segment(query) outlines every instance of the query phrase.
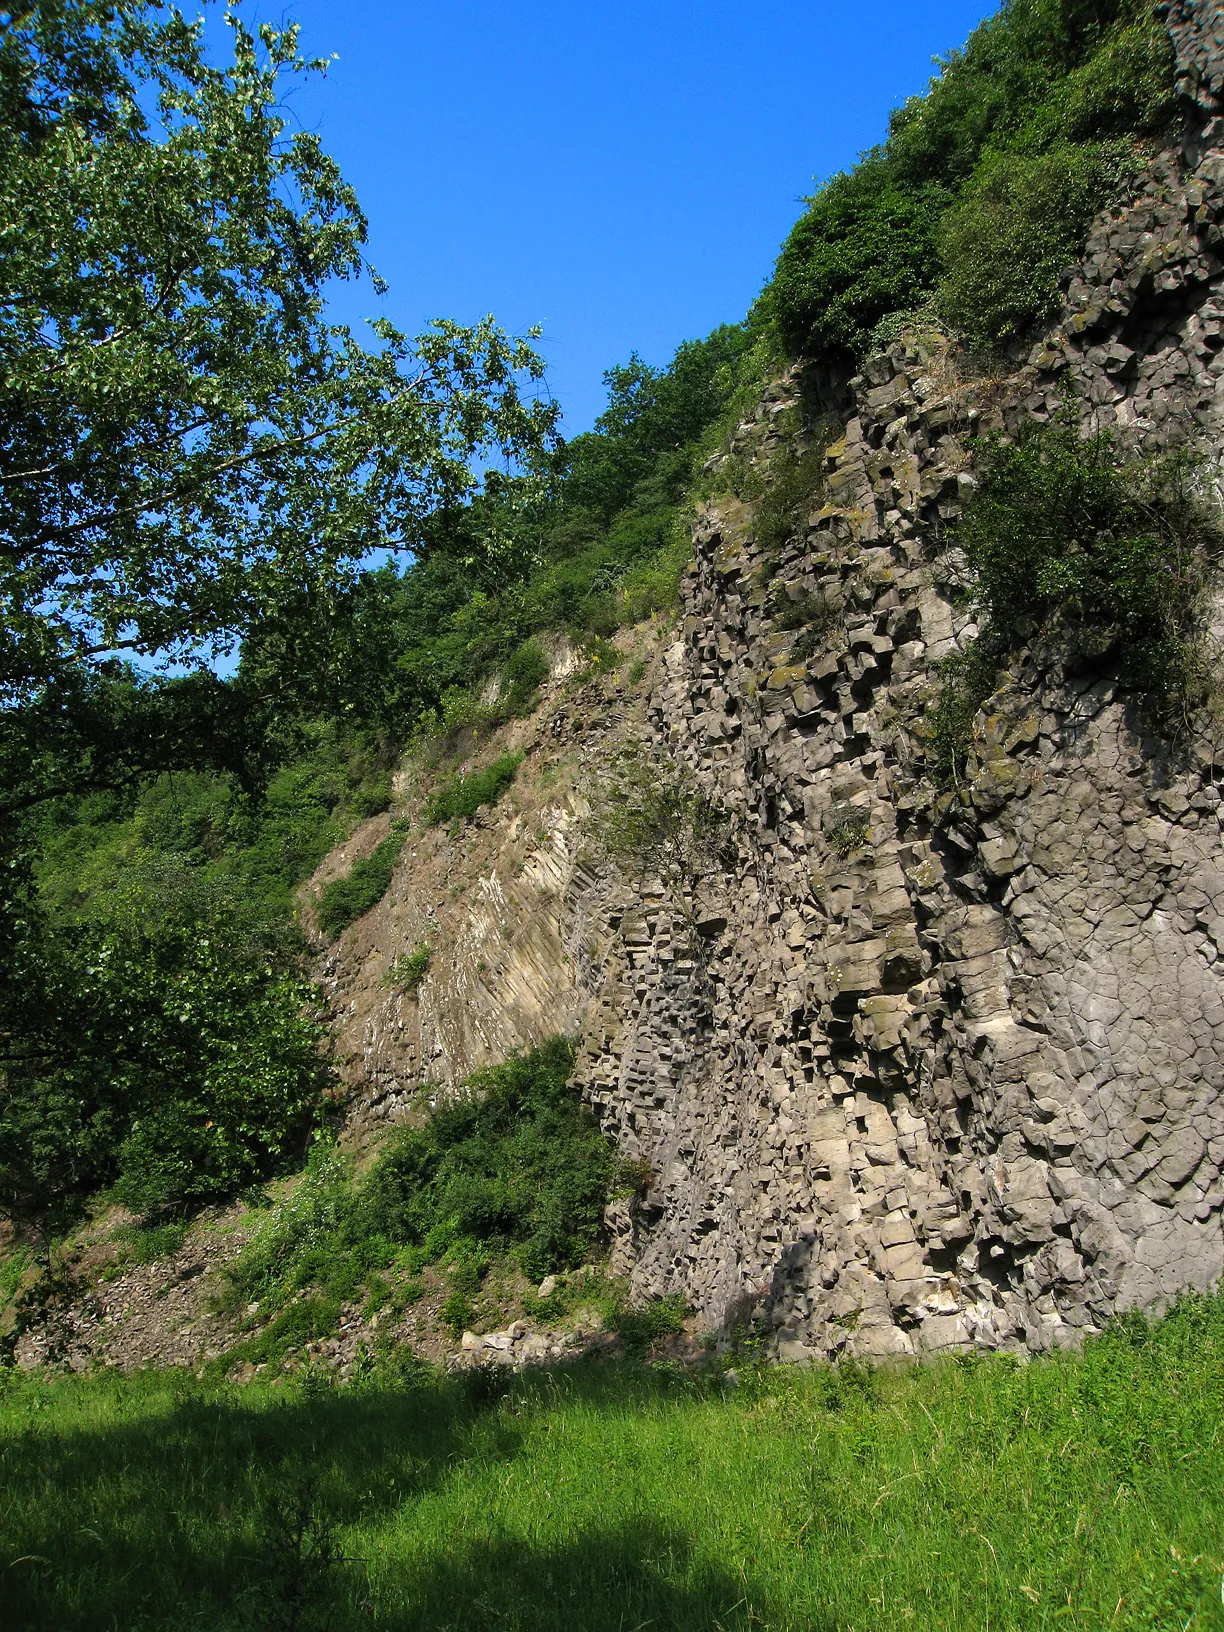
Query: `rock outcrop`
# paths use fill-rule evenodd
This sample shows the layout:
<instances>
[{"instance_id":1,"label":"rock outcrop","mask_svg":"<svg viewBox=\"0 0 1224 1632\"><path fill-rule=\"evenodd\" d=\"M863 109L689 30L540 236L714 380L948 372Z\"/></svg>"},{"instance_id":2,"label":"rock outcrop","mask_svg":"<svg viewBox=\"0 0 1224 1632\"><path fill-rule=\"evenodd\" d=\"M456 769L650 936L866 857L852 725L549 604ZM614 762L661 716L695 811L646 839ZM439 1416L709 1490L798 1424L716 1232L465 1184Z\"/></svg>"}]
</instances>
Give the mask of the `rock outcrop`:
<instances>
[{"instance_id":1,"label":"rock outcrop","mask_svg":"<svg viewBox=\"0 0 1224 1632\"><path fill-rule=\"evenodd\" d=\"M464 932L521 946L511 1026L449 1047L405 1045L387 1023L360 1114L394 1114L405 1090L430 1076L445 1081L506 1046L566 1028L581 1037L579 1081L606 1128L656 1175L646 1194L615 1209L616 1261L643 1294L679 1291L714 1325L754 1316L772 1324L782 1356L927 1353L967 1344L1045 1349L1074 1342L1122 1308L1156 1308L1224 1273L1224 866L1220 816L1224 753L1204 737L1173 748L1152 737L1117 681L1054 650L1024 651L978 718L963 791L941 796L924 773L921 719L937 682L932 665L974 632L949 531L973 482L969 436L1055 412L1069 378L1085 411L1142 449L1194 441L1216 466L1224 412L1224 15L1185 0L1168 8L1188 126L1184 148L1161 154L1131 202L1097 221L1058 322L1007 378L960 379L947 340L920 332L871 360L854 380L783 380L740 432L745 456L768 459L800 390L837 421L819 506L780 548L760 546L753 506L722 500L699 515L681 625L663 655L645 715L589 723L558 715L540 732L589 751L629 735L684 766L730 821L735 855L720 875L632 881L582 852L580 801L561 801L546 843L522 858L516 895L492 874ZM464 1007L446 972L466 968L458 930L431 1003ZM421 910L404 872L388 920ZM547 926L530 929L536 897Z\"/></svg>"}]
</instances>

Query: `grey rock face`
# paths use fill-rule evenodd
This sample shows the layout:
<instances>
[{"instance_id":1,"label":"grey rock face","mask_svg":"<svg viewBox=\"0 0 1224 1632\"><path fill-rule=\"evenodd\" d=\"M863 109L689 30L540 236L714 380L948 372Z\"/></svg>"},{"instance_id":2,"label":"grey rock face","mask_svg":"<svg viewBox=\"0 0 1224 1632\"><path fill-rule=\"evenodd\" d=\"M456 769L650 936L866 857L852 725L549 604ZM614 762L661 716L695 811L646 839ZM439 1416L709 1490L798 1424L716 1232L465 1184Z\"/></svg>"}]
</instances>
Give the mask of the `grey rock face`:
<instances>
[{"instance_id":1,"label":"grey rock face","mask_svg":"<svg viewBox=\"0 0 1224 1632\"><path fill-rule=\"evenodd\" d=\"M1218 6L1169 7L1190 131L1184 152L1162 154L1132 203L1097 222L1057 325L1008 381L958 382L936 337L899 344L850 382L819 382L845 433L829 450L821 508L768 560L754 541L752 509L727 501L700 517L684 617L650 716L656 747L687 763L735 824L739 862L700 905L705 934L692 934L694 907L673 880L616 899L605 876L574 878L566 911L603 926L582 974L588 997L580 1081L609 1131L657 1175L645 1198L617 1212L617 1260L642 1292L679 1291L712 1321L766 1317L784 1356L918 1354L969 1344L1045 1349L1074 1342L1124 1307L1160 1308L1185 1287L1208 1288L1224 1272L1224 964L1220 768L1206 741L1177 758L1150 739L1119 689L1050 653L1026 653L978 719L964 798L935 800L917 775L914 728L933 686L931 664L973 632L957 595L964 568L941 540L973 483L965 436L1055 412L1066 375L1091 414L1142 449L1190 438L1216 460L1224 411L1224 123L1224 28ZM839 609L831 626L802 641L770 615L778 584ZM742 435L765 458L785 384Z\"/></svg>"},{"instance_id":2,"label":"grey rock face","mask_svg":"<svg viewBox=\"0 0 1224 1632\"><path fill-rule=\"evenodd\" d=\"M965 599L966 571L947 534L974 486L969 436L1054 414L1070 379L1088 416L1141 450L1195 443L1218 484L1224 395L1224 9L1183 0L1167 7L1187 121L1184 147L1159 155L1128 204L1097 220L1058 321L1006 379L962 379L946 337L924 333L868 360L857 378L788 378L772 388L736 437L738 453L767 460L801 386L841 428L825 455L825 484L786 545L767 555L756 539L753 506L721 500L698 517L681 627L664 655L644 728L637 703L597 718L576 703L530 725L552 752L593 757L642 728L652 752L682 763L728 818L735 854L721 874L630 880L599 861L584 838L580 798L521 818L464 862L475 886L453 898L449 845L405 858L389 896L327 962L359 1125L397 1117L420 1084L456 1082L472 1067L565 1029L581 1040L577 1079L606 1129L654 1174L646 1194L609 1209L614 1265L643 1294L679 1292L712 1324L764 1318L782 1356L924 1354L967 1345L1038 1350L1074 1343L1122 1308L1155 1309L1224 1273L1224 854L1221 849L1224 743L1193 741L1174 752L1147 734L1127 695L1068 651L1025 651L979 715L962 789L937 796L925 772L920 721L940 682L933 665L975 632ZM383 990L391 952L426 940L436 950L427 982L412 1001ZM1212 622L1224 642L1224 597Z\"/></svg>"}]
</instances>

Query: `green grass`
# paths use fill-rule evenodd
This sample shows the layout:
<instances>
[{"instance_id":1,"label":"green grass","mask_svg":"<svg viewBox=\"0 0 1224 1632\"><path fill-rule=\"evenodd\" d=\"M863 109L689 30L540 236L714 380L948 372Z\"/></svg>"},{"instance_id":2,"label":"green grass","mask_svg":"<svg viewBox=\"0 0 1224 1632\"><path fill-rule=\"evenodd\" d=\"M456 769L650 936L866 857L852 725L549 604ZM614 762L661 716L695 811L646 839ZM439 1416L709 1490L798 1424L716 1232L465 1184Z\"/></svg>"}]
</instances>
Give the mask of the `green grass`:
<instances>
[{"instance_id":1,"label":"green grass","mask_svg":"<svg viewBox=\"0 0 1224 1632\"><path fill-rule=\"evenodd\" d=\"M1153 1331L1134 1321L1075 1357L947 1363L906 1371L741 1369L740 1387L670 1369L588 1365L535 1377L468 1381L409 1370L334 1390L310 1378L293 1386L206 1389L182 1374L100 1375L44 1382L11 1374L0 1398L0 1564L12 1632L256 1627L585 1629L749 1629L861 1632L1061 1628L1219 1632L1224 1520L1224 1302L1189 1299Z\"/></svg>"},{"instance_id":2,"label":"green grass","mask_svg":"<svg viewBox=\"0 0 1224 1632\"><path fill-rule=\"evenodd\" d=\"M502 755L488 766L467 775L457 775L446 782L430 797L425 806L425 816L428 823L435 824L461 817L471 818L482 806L495 804L513 782L523 758L522 754L510 752Z\"/></svg>"},{"instance_id":3,"label":"green grass","mask_svg":"<svg viewBox=\"0 0 1224 1632\"><path fill-rule=\"evenodd\" d=\"M394 832L378 844L370 856L357 861L346 875L330 882L321 891L317 911L319 924L327 935L334 937L378 903L386 893L405 841L403 834Z\"/></svg>"}]
</instances>

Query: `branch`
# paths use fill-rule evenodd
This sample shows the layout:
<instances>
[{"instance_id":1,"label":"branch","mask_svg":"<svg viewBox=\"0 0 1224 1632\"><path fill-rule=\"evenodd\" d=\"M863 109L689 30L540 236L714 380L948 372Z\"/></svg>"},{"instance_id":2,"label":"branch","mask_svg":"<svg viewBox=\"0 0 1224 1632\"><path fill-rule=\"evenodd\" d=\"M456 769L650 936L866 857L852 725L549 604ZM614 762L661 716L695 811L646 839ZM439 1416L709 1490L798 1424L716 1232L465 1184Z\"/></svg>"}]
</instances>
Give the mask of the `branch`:
<instances>
[{"instance_id":1,"label":"branch","mask_svg":"<svg viewBox=\"0 0 1224 1632\"><path fill-rule=\"evenodd\" d=\"M273 458L293 449L304 447L361 422L365 416L359 412L335 422L293 438L281 438L275 442L217 462L205 471L196 475L177 493L162 494L129 506L100 512L61 527L45 529L39 537L39 544L45 545L103 524L165 508L177 508L189 502L194 492L208 482L229 471L245 467L267 458ZM402 389L392 401L397 402L417 389L424 377L423 372Z\"/></svg>"}]
</instances>

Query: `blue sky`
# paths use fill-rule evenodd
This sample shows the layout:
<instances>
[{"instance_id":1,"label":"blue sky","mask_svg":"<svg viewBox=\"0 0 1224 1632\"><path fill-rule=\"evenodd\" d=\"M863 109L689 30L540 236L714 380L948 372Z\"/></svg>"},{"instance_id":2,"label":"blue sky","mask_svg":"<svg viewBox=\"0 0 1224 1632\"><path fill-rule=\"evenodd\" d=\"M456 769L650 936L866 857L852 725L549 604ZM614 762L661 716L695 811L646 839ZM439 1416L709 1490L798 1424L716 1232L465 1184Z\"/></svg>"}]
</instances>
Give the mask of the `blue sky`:
<instances>
[{"instance_id":1,"label":"blue sky","mask_svg":"<svg viewBox=\"0 0 1224 1632\"><path fill-rule=\"evenodd\" d=\"M370 221L369 257L391 286L381 304L367 287L338 292L336 313L352 322L380 311L413 333L434 315L471 321L489 311L514 331L541 322L551 388L563 405L569 435L588 427L604 405L602 372L637 350L649 363L665 363L679 342L744 316L814 181L845 166L885 134L888 111L928 82L932 57L957 45L994 6L981 0L811 0L806 4L775 0L652 0L586 5L547 0L343 0L289 0L283 10L265 0L243 0L247 21L297 19L307 55L338 53L326 80L293 91L293 115L318 132L357 192Z\"/></svg>"}]
</instances>

